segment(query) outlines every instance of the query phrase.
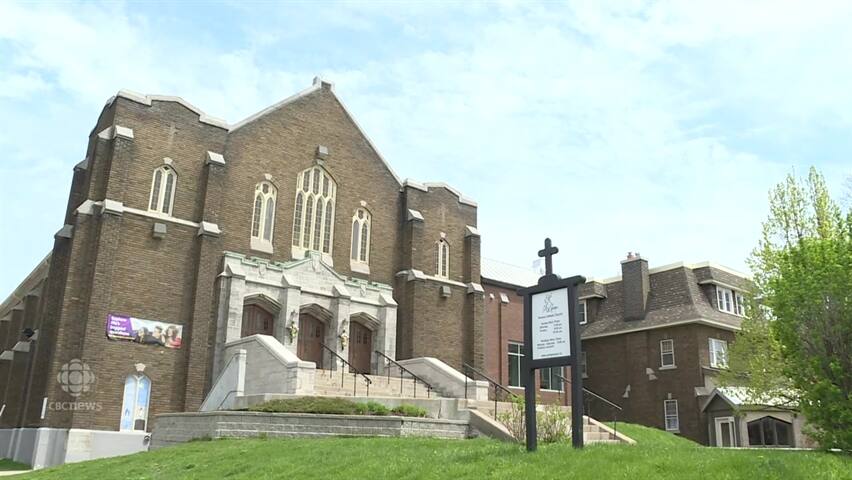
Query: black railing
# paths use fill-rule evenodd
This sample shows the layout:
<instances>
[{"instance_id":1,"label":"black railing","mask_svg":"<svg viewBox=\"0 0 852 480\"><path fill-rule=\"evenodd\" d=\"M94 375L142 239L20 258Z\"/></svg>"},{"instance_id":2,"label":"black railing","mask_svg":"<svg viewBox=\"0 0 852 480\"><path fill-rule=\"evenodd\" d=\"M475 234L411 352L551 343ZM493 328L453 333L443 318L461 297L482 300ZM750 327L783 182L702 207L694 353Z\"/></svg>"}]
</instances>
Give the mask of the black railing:
<instances>
[{"instance_id":1,"label":"black railing","mask_svg":"<svg viewBox=\"0 0 852 480\"><path fill-rule=\"evenodd\" d=\"M623 408L607 399L584 387L583 389L584 399L583 397L584 412L585 416L590 419L592 418L591 407L592 400L597 400L604 403L608 407L612 409L613 416L613 430L617 437L617 425L619 413L623 411ZM565 384L570 385L571 381L559 374L553 374L558 378L562 380ZM563 392L567 392L567 388L563 387ZM590 398L586 398L587 394Z\"/></svg>"},{"instance_id":2,"label":"black railing","mask_svg":"<svg viewBox=\"0 0 852 480\"><path fill-rule=\"evenodd\" d=\"M353 376L353 396L356 396L357 392L357 383L356 379L359 374L365 380L366 386L366 396L369 397L369 389L372 382L368 376L365 373L361 372L345 359L338 354L332 349L323 343L320 343L321 347L329 352L343 363L344 367L348 366ZM341 367L341 389L344 385L346 369Z\"/></svg>"},{"instance_id":3,"label":"black railing","mask_svg":"<svg viewBox=\"0 0 852 480\"><path fill-rule=\"evenodd\" d=\"M416 398L417 392L417 383L420 382L427 388L427 398L429 398L433 387L428 383L400 364L399 363L382 352L377 350L374 352L386 360L386 365L385 365L388 382L388 386L390 383L390 364L392 364L399 370L400 388L400 396L403 396L404 378L403 372L407 374L413 379L413 392L414 398Z\"/></svg>"},{"instance_id":4,"label":"black railing","mask_svg":"<svg viewBox=\"0 0 852 480\"><path fill-rule=\"evenodd\" d=\"M475 380L474 376L477 376L487 381L492 388L493 386L494 398L494 413L493 418L497 420L497 410L499 395L500 392L504 393L504 398L507 393L512 399L519 397L518 396L505 387L482 372L466 363L463 363L464 374L465 378L465 399L468 399L468 380Z\"/></svg>"}]
</instances>

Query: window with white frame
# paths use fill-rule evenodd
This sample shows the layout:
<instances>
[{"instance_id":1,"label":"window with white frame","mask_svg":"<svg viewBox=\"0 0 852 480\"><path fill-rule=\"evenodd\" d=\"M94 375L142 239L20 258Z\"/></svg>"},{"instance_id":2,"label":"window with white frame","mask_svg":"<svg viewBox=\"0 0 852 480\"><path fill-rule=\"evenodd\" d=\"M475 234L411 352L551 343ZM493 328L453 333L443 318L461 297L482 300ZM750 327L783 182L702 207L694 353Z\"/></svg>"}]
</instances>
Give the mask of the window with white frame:
<instances>
[{"instance_id":1,"label":"window with white frame","mask_svg":"<svg viewBox=\"0 0 852 480\"><path fill-rule=\"evenodd\" d=\"M363 263L369 263L370 238L371 232L371 217L369 212L365 208L360 208L355 211L352 221L351 260Z\"/></svg>"},{"instance_id":2,"label":"window with white frame","mask_svg":"<svg viewBox=\"0 0 852 480\"><path fill-rule=\"evenodd\" d=\"M740 292L727 288L716 286L717 300L718 310L740 316L745 316L745 303L746 303L744 295Z\"/></svg>"},{"instance_id":3,"label":"window with white frame","mask_svg":"<svg viewBox=\"0 0 852 480\"><path fill-rule=\"evenodd\" d=\"M735 314L741 316L745 316L745 298L743 294L739 292L735 292L734 298L735 300Z\"/></svg>"},{"instance_id":4,"label":"window with white frame","mask_svg":"<svg viewBox=\"0 0 852 480\"><path fill-rule=\"evenodd\" d=\"M302 172L298 175L295 202L292 246L331 254L333 242L334 215L336 194L336 184L329 174L321 167L315 166Z\"/></svg>"},{"instance_id":5,"label":"window with white frame","mask_svg":"<svg viewBox=\"0 0 852 480\"><path fill-rule=\"evenodd\" d=\"M449 252L450 248L448 243L445 238L441 238L436 244L436 275L440 277L447 278L449 277Z\"/></svg>"},{"instance_id":6,"label":"window with white frame","mask_svg":"<svg viewBox=\"0 0 852 480\"><path fill-rule=\"evenodd\" d=\"M251 228L252 246L256 248L260 244L268 249L272 249L272 242L274 226L275 210L277 198L277 189L270 181L264 181L259 183L255 186L253 213Z\"/></svg>"},{"instance_id":7,"label":"window with white frame","mask_svg":"<svg viewBox=\"0 0 852 480\"><path fill-rule=\"evenodd\" d=\"M710 363L711 367L716 368L727 368L727 342L724 340L714 338L710 338L709 341Z\"/></svg>"},{"instance_id":8,"label":"window with white frame","mask_svg":"<svg viewBox=\"0 0 852 480\"><path fill-rule=\"evenodd\" d=\"M547 367L539 370L540 374L540 386L542 390L549 390L563 392L563 383L560 377L562 374L562 367Z\"/></svg>"},{"instance_id":9,"label":"window with white frame","mask_svg":"<svg viewBox=\"0 0 852 480\"><path fill-rule=\"evenodd\" d=\"M583 378L587 378L588 376L587 361L587 352L585 351L581 351L580 362L580 369L582 377Z\"/></svg>"},{"instance_id":10,"label":"window with white frame","mask_svg":"<svg viewBox=\"0 0 852 480\"><path fill-rule=\"evenodd\" d=\"M140 374L127 375L125 382L120 427L120 431L146 431L150 397L151 391L151 381L147 376Z\"/></svg>"},{"instance_id":11,"label":"window with white frame","mask_svg":"<svg viewBox=\"0 0 852 480\"><path fill-rule=\"evenodd\" d=\"M586 324L588 320L587 313L587 304L585 300L581 300L578 304L578 320L580 325Z\"/></svg>"},{"instance_id":12,"label":"window with white frame","mask_svg":"<svg viewBox=\"0 0 852 480\"><path fill-rule=\"evenodd\" d=\"M522 359L524 355L523 343L513 342L508 342L508 372L509 376L508 380L509 386L516 387L523 387L521 369Z\"/></svg>"},{"instance_id":13,"label":"window with white frame","mask_svg":"<svg viewBox=\"0 0 852 480\"><path fill-rule=\"evenodd\" d=\"M666 431L679 432L679 426L678 405L677 400L671 399L666 399L664 402L664 407L665 427Z\"/></svg>"},{"instance_id":14,"label":"window with white frame","mask_svg":"<svg viewBox=\"0 0 852 480\"><path fill-rule=\"evenodd\" d=\"M675 367L674 343L672 339L665 339L660 341L661 363L661 367Z\"/></svg>"},{"instance_id":15,"label":"window with white frame","mask_svg":"<svg viewBox=\"0 0 852 480\"><path fill-rule=\"evenodd\" d=\"M174 169L167 165L164 165L154 170L152 178L152 184L149 199L149 211L162 213L166 215L171 215L173 210L174 197L175 195L177 175Z\"/></svg>"}]
</instances>

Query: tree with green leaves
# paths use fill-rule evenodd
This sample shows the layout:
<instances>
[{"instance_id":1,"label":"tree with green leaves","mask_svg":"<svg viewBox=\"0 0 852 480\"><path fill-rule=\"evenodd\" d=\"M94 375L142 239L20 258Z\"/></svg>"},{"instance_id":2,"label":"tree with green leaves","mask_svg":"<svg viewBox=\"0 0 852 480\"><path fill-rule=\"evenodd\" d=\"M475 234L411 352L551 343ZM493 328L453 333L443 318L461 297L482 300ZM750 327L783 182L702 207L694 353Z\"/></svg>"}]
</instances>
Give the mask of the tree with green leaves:
<instances>
[{"instance_id":1,"label":"tree with green leaves","mask_svg":"<svg viewBox=\"0 0 852 480\"><path fill-rule=\"evenodd\" d=\"M812 428L811 434L826 448L835 447L852 450L852 211L844 212L830 197L823 178L813 167L804 181L790 175L770 192L770 214L763 226L762 237L749 262L754 275L755 290L751 307L729 355L729 370L720 377L721 384L743 386L752 403L765 404L770 398L790 406L797 405Z\"/></svg>"}]
</instances>

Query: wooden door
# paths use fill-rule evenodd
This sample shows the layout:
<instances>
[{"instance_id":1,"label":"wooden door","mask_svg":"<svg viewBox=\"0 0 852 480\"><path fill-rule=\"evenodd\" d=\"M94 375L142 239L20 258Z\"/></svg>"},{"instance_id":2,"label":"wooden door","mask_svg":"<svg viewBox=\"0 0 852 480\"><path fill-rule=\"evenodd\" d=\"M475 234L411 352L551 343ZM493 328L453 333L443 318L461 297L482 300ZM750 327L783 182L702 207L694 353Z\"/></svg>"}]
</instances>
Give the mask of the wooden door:
<instances>
[{"instance_id":1,"label":"wooden door","mask_svg":"<svg viewBox=\"0 0 852 480\"><path fill-rule=\"evenodd\" d=\"M243 312L242 329L241 337L245 337L256 334L273 335L273 324L274 322L273 315L257 305L250 304L244 306Z\"/></svg>"},{"instance_id":2,"label":"wooden door","mask_svg":"<svg viewBox=\"0 0 852 480\"><path fill-rule=\"evenodd\" d=\"M300 317L300 324L298 338L297 355L302 360L315 362L318 369L322 368L323 350L321 344L324 340L325 334L325 326L322 322L310 315L302 314Z\"/></svg>"},{"instance_id":3,"label":"wooden door","mask_svg":"<svg viewBox=\"0 0 852 480\"><path fill-rule=\"evenodd\" d=\"M350 333L349 360L350 364L356 369L362 373L371 373L372 336L372 332L362 325L356 322L351 322Z\"/></svg>"}]
</instances>

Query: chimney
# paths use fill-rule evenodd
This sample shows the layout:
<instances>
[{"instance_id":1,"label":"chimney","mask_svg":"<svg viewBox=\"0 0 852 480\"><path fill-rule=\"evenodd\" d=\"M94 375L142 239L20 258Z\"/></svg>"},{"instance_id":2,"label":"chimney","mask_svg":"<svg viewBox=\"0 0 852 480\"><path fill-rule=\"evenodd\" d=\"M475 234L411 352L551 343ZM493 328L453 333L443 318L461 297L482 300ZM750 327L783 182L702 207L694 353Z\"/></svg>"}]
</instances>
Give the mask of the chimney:
<instances>
[{"instance_id":1,"label":"chimney","mask_svg":"<svg viewBox=\"0 0 852 480\"><path fill-rule=\"evenodd\" d=\"M648 262L640 256L639 252L629 252L626 259L621 261L622 277L623 307L624 319L627 321L644 319L645 315L650 286L649 281L649 273Z\"/></svg>"}]
</instances>

